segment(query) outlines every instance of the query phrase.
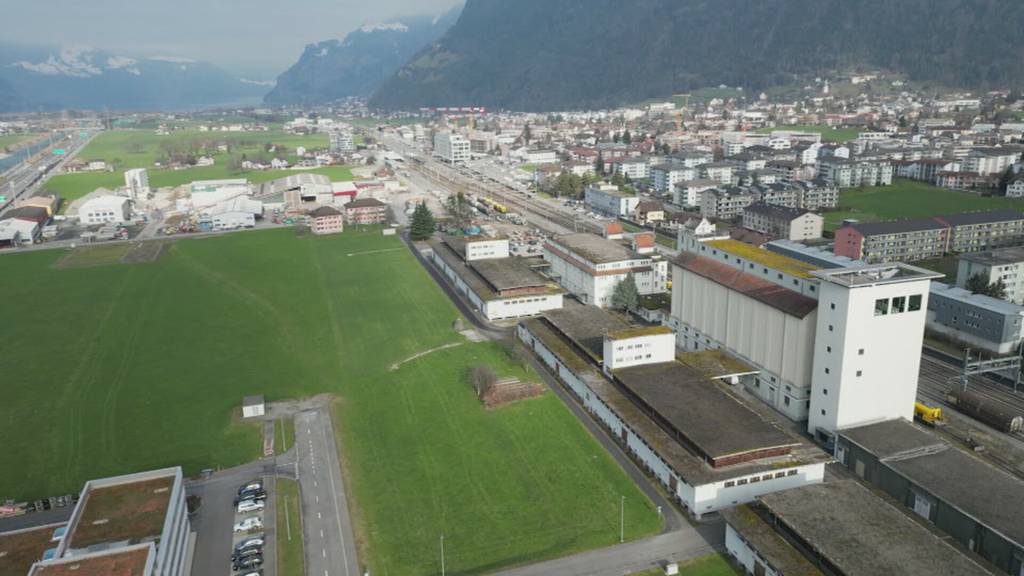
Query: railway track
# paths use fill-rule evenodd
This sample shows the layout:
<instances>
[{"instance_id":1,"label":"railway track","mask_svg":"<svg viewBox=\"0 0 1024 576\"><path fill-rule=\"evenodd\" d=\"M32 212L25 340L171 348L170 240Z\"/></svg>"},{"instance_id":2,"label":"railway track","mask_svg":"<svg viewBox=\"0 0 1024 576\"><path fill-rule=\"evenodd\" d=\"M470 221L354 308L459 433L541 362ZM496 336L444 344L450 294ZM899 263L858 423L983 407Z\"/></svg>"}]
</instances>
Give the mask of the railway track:
<instances>
[{"instance_id":1,"label":"railway track","mask_svg":"<svg viewBox=\"0 0 1024 576\"><path fill-rule=\"evenodd\" d=\"M960 367L941 360L931 355L923 355L921 365L918 392L920 398L929 402L949 407L946 401L946 393L961 387L960 374ZM983 375L970 377L967 389L987 401L1013 413L1024 415L1024 394L1015 392L1004 383ZM1024 434L1016 433L1008 436L1024 441Z\"/></svg>"}]
</instances>

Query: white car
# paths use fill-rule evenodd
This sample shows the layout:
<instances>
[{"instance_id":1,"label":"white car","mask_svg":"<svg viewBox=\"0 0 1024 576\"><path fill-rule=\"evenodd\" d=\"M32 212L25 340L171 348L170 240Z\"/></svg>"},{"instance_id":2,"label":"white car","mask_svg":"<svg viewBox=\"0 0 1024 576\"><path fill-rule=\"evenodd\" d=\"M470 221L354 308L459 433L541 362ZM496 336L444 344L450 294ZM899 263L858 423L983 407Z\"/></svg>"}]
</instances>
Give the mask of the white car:
<instances>
[{"instance_id":1,"label":"white car","mask_svg":"<svg viewBox=\"0 0 1024 576\"><path fill-rule=\"evenodd\" d=\"M237 513L244 513L248 512L259 511L263 509L264 505L263 501L253 500L244 500L239 502L237 508Z\"/></svg>"},{"instance_id":2,"label":"white car","mask_svg":"<svg viewBox=\"0 0 1024 576\"><path fill-rule=\"evenodd\" d=\"M254 530L263 528L262 521L259 517L249 517L235 524L234 529L235 532L246 532Z\"/></svg>"}]
</instances>

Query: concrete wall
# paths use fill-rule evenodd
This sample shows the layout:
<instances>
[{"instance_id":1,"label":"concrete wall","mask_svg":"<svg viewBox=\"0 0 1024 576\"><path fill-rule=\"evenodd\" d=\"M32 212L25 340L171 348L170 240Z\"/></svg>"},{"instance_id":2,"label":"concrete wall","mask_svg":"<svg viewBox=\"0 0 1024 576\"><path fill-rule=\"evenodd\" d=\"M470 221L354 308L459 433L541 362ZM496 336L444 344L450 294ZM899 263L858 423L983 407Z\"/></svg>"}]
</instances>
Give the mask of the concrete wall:
<instances>
[{"instance_id":1,"label":"concrete wall","mask_svg":"<svg viewBox=\"0 0 1024 576\"><path fill-rule=\"evenodd\" d=\"M726 522L726 534L725 543L727 552L743 567L747 574L755 574L755 567L759 566L765 570L758 573L767 576L779 576L779 573L774 570L758 553L752 546L748 543Z\"/></svg>"}]
</instances>

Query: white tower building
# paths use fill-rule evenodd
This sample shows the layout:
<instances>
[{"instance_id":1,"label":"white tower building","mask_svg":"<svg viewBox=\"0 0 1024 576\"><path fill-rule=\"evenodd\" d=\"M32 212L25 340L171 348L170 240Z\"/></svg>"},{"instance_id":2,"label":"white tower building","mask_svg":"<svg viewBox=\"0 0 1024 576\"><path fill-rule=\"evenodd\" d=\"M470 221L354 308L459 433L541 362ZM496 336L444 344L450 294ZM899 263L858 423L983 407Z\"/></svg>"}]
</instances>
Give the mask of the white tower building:
<instances>
[{"instance_id":1,"label":"white tower building","mask_svg":"<svg viewBox=\"0 0 1024 576\"><path fill-rule=\"evenodd\" d=\"M127 170L124 175L126 188L132 200L136 200L148 196L150 189L147 170L143 168Z\"/></svg>"},{"instance_id":2,"label":"white tower building","mask_svg":"<svg viewBox=\"0 0 1024 576\"><path fill-rule=\"evenodd\" d=\"M851 268L816 270L810 274L820 280L819 298L808 425L808 432L827 442L837 430L874 422L899 418L912 419L917 387L930 281L942 276L904 263Z\"/></svg>"}]
</instances>

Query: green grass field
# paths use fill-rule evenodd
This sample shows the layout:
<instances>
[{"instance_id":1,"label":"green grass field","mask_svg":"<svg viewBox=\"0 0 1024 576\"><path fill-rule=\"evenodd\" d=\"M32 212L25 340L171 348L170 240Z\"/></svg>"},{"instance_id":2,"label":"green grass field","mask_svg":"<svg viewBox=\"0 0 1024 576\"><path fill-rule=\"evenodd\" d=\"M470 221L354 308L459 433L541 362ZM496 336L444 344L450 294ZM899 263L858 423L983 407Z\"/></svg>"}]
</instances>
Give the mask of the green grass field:
<instances>
[{"instance_id":1,"label":"green grass field","mask_svg":"<svg viewBox=\"0 0 1024 576\"><path fill-rule=\"evenodd\" d=\"M437 570L437 541L445 533L450 573L471 573L617 542L620 495L625 495L627 537L655 532L661 525L652 505L553 394L491 411L481 409L465 377L473 364L488 363L498 374L531 377L494 343L465 343L388 370L389 365L436 346L465 341L450 328L458 313L398 240L370 230L321 239L281 229L175 242L154 262L54 268L65 251L43 251L0 256L0 293L17 306L0 306L0 336L4 340L0 437L18 465L0 467L0 498L32 498L77 490L89 478L178 464L193 474L206 467L231 466L257 458L261 449L260 426L241 423L238 412L243 395L263 393L269 401L332 392L363 551L374 574L431 574Z\"/></svg>"},{"instance_id":2,"label":"green grass field","mask_svg":"<svg viewBox=\"0 0 1024 576\"><path fill-rule=\"evenodd\" d=\"M810 132L818 132L822 134L822 141L827 142L846 142L857 138L863 130L855 128L834 128L827 125L791 125L769 128L762 128L755 131L758 133L766 134L778 130L786 130Z\"/></svg>"},{"instance_id":3,"label":"green grass field","mask_svg":"<svg viewBox=\"0 0 1024 576\"><path fill-rule=\"evenodd\" d=\"M826 213L826 229L835 229L846 218L856 218L863 222L922 217L950 214L967 211L990 210L1005 208L1024 209L1024 200L1000 197L983 197L972 194L948 190L925 183L897 178L891 186L848 189L841 192L839 210Z\"/></svg>"},{"instance_id":4,"label":"green grass field","mask_svg":"<svg viewBox=\"0 0 1024 576\"><path fill-rule=\"evenodd\" d=\"M203 132L196 130L181 130L162 137L151 130L117 130L100 134L81 151L78 158L86 161L103 160L113 165L114 172L65 174L55 176L46 182L45 189L59 193L70 201L83 196L100 187L115 188L124 185L123 171L134 168L147 168L152 187L177 186L196 180L235 178L243 177L257 183L293 174L290 170L251 171L235 170L230 165L244 154L248 159L283 157L294 163L296 147L303 146L309 149L325 148L328 144L326 135L318 134L305 136L288 134L278 130L251 133ZM182 170L155 169L154 163L166 155L167 150L194 151L196 155L207 155L215 160L215 165ZM336 180L350 180L352 176L348 167L327 167L312 170ZM279 150L273 154L264 151L264 146L269 143L279 146ZM229 152L223 153L216 151L219 144L228 144Z\"/></svg>"},{"instance_id":5,"label":"green grass field","mask_svg":"<svg viewBox=\"0 0 1024 576\"><path fill-rule=\"evenodd\" d=\"M303 540L300 516L301 507L299 497L298 484L293 480L282 478L276 478L276 535L277 568L276 575L281 576L305 576L304 566Z\"/></svg>"}]
</instances>

